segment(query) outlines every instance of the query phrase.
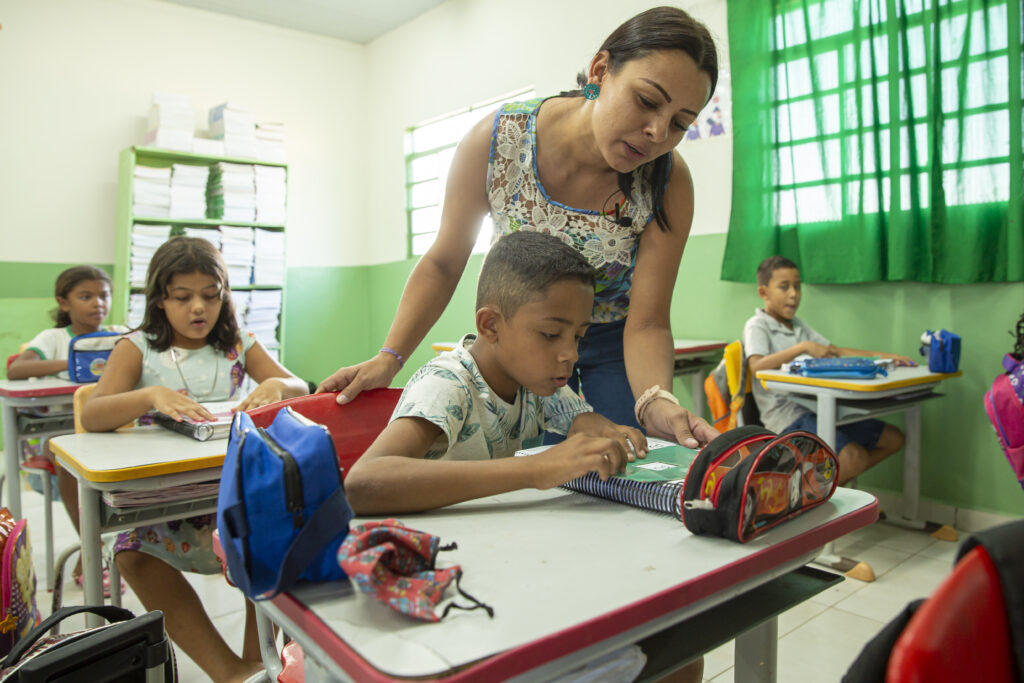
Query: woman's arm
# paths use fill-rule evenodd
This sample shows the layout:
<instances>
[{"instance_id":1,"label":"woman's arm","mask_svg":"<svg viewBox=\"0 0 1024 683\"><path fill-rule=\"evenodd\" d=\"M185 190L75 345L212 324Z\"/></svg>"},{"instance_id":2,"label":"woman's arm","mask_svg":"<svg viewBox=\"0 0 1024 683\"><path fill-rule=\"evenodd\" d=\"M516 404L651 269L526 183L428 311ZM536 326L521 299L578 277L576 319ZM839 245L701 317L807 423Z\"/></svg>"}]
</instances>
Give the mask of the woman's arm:
<instances>
[{"instance_id":1,"label":"woman's arm","mask_svg":"<svg viewBox=\"0 0 1024 683\"><path fill-rule=\"evenodd\" d=\"M246 371L259 385L235 407L234 411L243 411L285 399L307 394L309 389L306 382L295 376L270 356L260 342L256 341L246 353Z\"/></svg>"},{"instance_id":2,"label":"woman's arm","mask_svg":"<svg viewBox=\"0 0 1024 683\"><path fill-rule=\"evenodd\" d=\"M404 358L408 358L444 311L461 277L473 248L483 218L489 210L485 186L493 116L484 117L463 139L456 150L447 183L439 231L435 242L414 268L403 291L395 318L383 345L394 350ZM375 357L358 365L341 368L321 383L316 391L339 391L338 403L347 403L363 390L388 386L400 368L398 360L389 353L378 353Z\"/></svg>"},{"instance_id":3,"label":"woman's arm","mask_svg":"<svg viewBox=\"0 0 1024 683\"><path fill-rule=\"evenodd\" d=\"M640 239L630 295L630 308L624 331L624 355L627 374L635 400L654 384L671 393L674 367L674 343L670 321L671 300L681 258L692 222L694 201L692 182L688 168L678 153L673 152L673 170L665 195L665 208L672 230L666 233L653 220L644 230ZM651 403L645 414L645 426L654 433L684 444L693 437L701 444L717 435L713 428L684 409L666 400L658 399Z\"/></svg>"},{"instance_id":4,"label":"woman's arm","mask_svg":"<svg viewBox=\"0 0 1024 683\"><path fill-rule=\"evenodd\" d=\"M7 377L12 380L54 375L68 368L68 361L54 360L43 360L34 350L28 349L17 357L7 369Z\"/></svg>"}]
</instances>

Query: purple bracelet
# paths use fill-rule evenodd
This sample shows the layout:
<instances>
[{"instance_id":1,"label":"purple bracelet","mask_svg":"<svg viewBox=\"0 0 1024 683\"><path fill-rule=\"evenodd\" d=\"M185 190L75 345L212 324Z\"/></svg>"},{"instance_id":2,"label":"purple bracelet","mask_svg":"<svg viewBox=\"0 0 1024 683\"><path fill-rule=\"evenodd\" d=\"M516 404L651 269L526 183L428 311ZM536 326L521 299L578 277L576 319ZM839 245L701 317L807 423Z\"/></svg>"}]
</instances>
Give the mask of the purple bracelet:
<instances>
[{"instance_id":1,"label":"purple bracelet","mask_svg":"<svg viewBox=\"0 0 1024 683\"><path fill-rule=\"evenodd\" d=\"M404 359L395 349L388 347L383 347L378 351L383 353L387 353L395 357L398 361L400 365L401 370L404 365Z\"/></svg>"}]
</instances>

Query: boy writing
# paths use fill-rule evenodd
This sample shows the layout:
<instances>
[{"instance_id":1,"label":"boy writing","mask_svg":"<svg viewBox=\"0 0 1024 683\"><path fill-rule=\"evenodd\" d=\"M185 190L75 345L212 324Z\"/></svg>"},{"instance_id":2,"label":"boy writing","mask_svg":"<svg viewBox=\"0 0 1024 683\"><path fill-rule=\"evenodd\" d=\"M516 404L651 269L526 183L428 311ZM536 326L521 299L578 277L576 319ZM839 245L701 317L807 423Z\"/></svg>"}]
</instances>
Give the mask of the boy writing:
<instances>
[{"instance_id":1,"label":"boy writing","mask_svg":"<svg viewBox=\"0 0 1024 683\"><path fill-rule=\"evenodd\" d=\"M357 514L398 514L421 511L522 488L549 489L594 470L603 479L622 470L633 454L646 455L646 438L638 429L617 425L597 414L566 385L577 358L577 344L589 324L594 298L594 270L578 252L550 235L524 231L504 236L493 245L485 259L478 281L476 323L478 333L466 335L453 350L437 357L418 370L407 385L388 426L352 468L345 482L346 496ZM546 430L568 435L565 441L535 456L510 458L525 440Z\"/></svg>"},{"instance_id":2,"label":"boy writing","mask_svg":"<svg viewBox=\"0 0 1024 683\"><path fill-rule=\"evenodd\" d=\"M764 309L757 309L744 326L743 347L751 376L759 370L777 369L783 364L805 354L816 358L847 356L876 356L894 359L898 365L914 365L908 357L879 352L837 347L795 315L801 299L801 284L798 266L792 261L778 255L764 260L757 269L758 294L764 302ZM843 485L902 447L903 435L899 429L875 419L867 420L837 427L835 444L839 459L839 484ZM798 429L817 433L816 414L782 395L765 390L758 381L753 381L753 393L765 428L780 434Z\"/></svg>"}]
</instances>

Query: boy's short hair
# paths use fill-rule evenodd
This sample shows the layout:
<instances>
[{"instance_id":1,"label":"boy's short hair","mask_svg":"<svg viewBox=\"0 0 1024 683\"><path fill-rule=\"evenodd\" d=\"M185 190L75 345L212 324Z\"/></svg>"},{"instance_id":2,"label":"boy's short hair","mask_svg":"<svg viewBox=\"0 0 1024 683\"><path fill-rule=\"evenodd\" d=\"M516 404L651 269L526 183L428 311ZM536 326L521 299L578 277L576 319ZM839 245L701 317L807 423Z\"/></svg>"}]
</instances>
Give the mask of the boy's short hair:
<instances>
[{"instance_id":1,"label":"boy's short hair","mask_svg":"<svg viewBox=\"0 0 1024 683\"><path fill-rule=\"evenodd\" d=\"M757 270L757 283L760 287L768 285L775 270L787 268L799 269L798 265L788 258L778 255L769 257L762 261Z\"/></svg>"},{"instance_id":2,"label":"boy's short hair","mask_svg":"<svg viewBox=\"0 0 1024 683\"><path fill-rule=\"evenodd\" d=\"M577 280L593 288L597 272L579 252L552 235L530 231L520 230L503 236L493 244L485 257L478 281L476 305L477 310L487 305L495 305L506 318L511 318L523 304L543 297L549 287L554 283L565 280Z\"/></svg>"}]
</instances>

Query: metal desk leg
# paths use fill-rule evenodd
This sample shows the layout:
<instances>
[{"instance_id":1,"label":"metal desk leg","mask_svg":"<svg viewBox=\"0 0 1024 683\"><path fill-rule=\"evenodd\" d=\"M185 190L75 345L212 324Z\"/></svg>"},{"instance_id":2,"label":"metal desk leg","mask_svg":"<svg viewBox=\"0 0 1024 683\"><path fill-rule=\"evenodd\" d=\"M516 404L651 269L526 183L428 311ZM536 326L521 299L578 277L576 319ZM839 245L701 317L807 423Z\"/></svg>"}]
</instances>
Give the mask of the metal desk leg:
<instances>
[{"instance_id":1,"label":"metal desk leg","mask_svg":"<svg viewBox=\"0 0 1024 683\"><path fill-rule=\"evenodd\" d=\"M920 530L926 528L926 523L918 519L919 511L920 489L920 455L921 433L921 406L917 403L907 407L905 411L905 431L903 481L904 506L902 515L888 515L886 521L897 525Z\"/></svg>"},{"instance_id":2,"label":"metal desk leg","mask_svg":"<svg viewBox=\"0 0 1024 683\"><path fill-rule=\"evenodd\" d=\"M100 492L88 486L83 479L78 479L78 486L82 573L85 605L104 605L102 579L102 561L99 512L100 508ZM100 625L103 621L98 615L85 614L86 627L89 628Z\"/></svg>"},{"instance_id":3,"label":"metal desk leg","mask_svg":"<svg viewBox=\"0 0 1024 683\"><path fill-rule=\"evenodd\" d=\"M16 408L7 401L3 401L2 415L5 467L7 490L7 506L15 520L20 520L22 516L20 494L20 478L19 474L20 464Z\"/></svg>"},{"instance_id":4,"label":"metal desk leg","mask_svg":"<svg viewBox=\"0 0 1024 683\"><path fill-rule=\"evenodd\" d=\"M706 400L703 388L706 373L704 368L700 366L692 375L692 395L693 407L691 411L697 418L704 418L704 407Z\"/></svg>"},{"instance_id":5,"label":"metal desk leg","mask_svg":"<svg viewBox=\"0 0 1024 683\"><path fill-rule=\"evenodd\" d=\"M265 668L266 680L275 681L283 669L281 658L277 650L275 634L272 622L258 605L254 607L261 657Z\"/></svg>"},{"instance_id":6,"label":"metal desk leg","mask_svg":"<svg viewBox=\"0 0 1024 683\"><path fill-rule=\"evenodd\" d=\"M777 617L773 617L736 638L734 654L735 674L735 683L774 683L777 679L777 654L778 626Z\"/></svg>"},{"instance_id":7,"label":"metal desk leg","mask_svg":"<svg viewBox=\"0 0 1024 683\"><path fill-rule=\"evenodd\" d=\"M52 484L49 472L43 469L40 473L42 484L44 499L45 555L46 569L46 581L48 589L52 591L54 588L54 556L52 498Z\"/></svg>"}]
</instances>

